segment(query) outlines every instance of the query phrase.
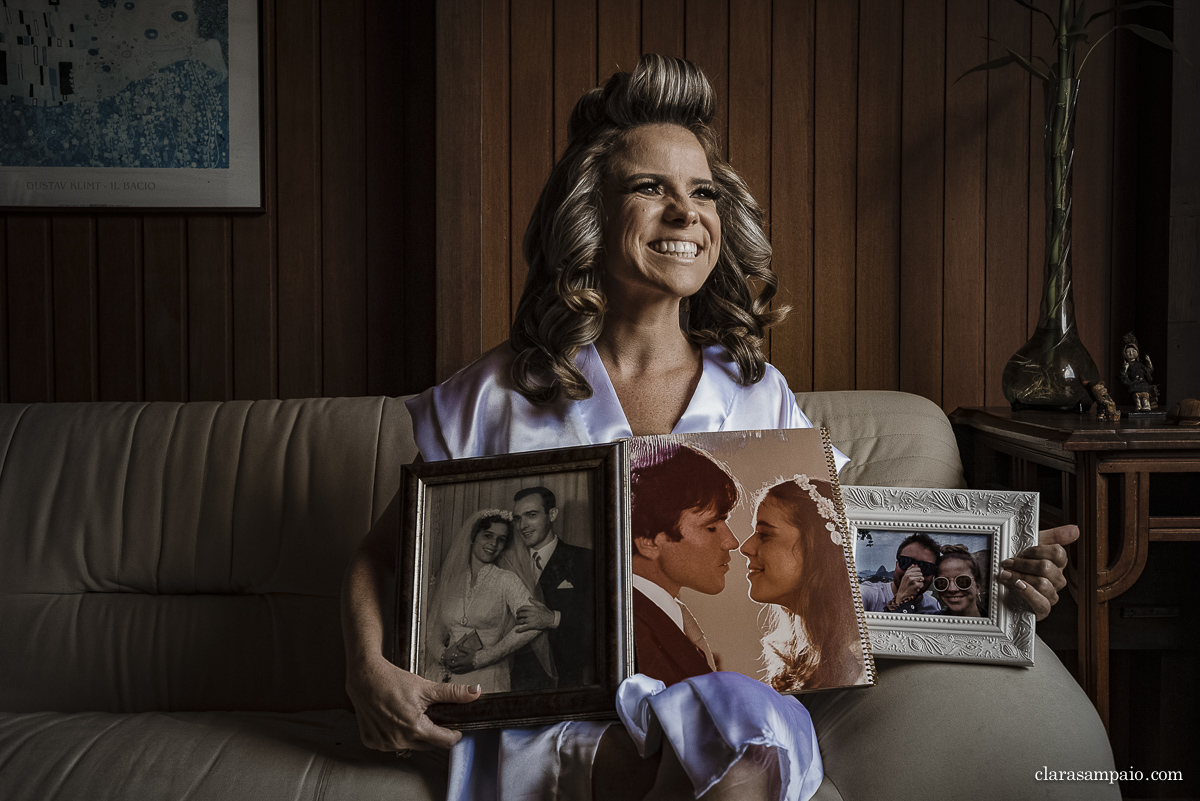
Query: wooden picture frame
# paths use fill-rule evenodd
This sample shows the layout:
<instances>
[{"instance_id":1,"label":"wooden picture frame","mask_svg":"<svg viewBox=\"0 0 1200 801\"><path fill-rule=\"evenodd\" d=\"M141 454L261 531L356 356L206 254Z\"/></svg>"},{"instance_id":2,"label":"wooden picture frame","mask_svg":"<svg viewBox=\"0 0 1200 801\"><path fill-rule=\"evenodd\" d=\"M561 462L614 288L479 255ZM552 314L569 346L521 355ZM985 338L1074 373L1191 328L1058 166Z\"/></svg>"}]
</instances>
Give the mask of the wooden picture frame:
<instances>
[{"instance_id":1,"label":"wooden picture frame","mask_svg":"<svg viewBox=\"0 0 1200 801\"><path fill-rule=\"evenodd\" d=\"M629 555L624 534L628 512L623 443L409 465L403 470L400 544L397 555L395 665L430 679L482 685L483 697L468 705L433 705L428 714L438 724L462 729L525 725L570 719L614 718L617 685L633 672L632 636L629 621ZM527 598L536 596L558 619L533 638L545 644L531 643L492 662L497 652L512 646L519 610L535 608ZM534 557L525 539L537 537L538 524L554 531L554 550L536 575L521 567ZM499 517L516 512L517 522L508 524L509 537L502 547L495 546L507 525ZM541 509L541 523L527 524L523 518ZM537 487L549 488L554 500L545 499ZM482 655L489 664L466 666ZM477 522L481 510L490 512Z\"/></svg>"}]
</instances>

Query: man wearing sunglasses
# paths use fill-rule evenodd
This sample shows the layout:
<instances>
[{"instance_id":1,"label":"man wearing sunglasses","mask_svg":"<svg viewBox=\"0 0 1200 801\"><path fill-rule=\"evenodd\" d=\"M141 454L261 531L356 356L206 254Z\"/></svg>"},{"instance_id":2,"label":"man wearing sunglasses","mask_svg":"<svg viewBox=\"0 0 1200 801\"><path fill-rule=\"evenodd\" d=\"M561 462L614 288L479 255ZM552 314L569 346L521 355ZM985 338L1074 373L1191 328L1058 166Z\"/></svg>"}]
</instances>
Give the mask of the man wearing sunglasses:
<instances>
[{"instance_id":1,"label":"man wearing sunglasses","mask_svg":"<svg viewBox=\"0 0 1200 801\"><path fill-rule=\"evenodd\" d=\"M863 582L861 586L864 610L882 612L933 614L941 612L939 603L928 594L936 572L936 563L939 546L928 534L917 532L902 541L897 551L897 562L891 583Z\"/></svg>"}]
</instances>

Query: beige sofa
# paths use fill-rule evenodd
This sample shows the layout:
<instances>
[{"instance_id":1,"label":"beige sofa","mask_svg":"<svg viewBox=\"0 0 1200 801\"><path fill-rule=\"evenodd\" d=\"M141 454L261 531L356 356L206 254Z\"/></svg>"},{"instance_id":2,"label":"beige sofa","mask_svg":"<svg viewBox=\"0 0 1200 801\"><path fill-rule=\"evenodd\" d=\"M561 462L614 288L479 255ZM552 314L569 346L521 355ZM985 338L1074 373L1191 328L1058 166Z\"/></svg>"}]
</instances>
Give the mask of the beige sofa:
<instances>
[{"instance_id":1,"label":"beige sofa","mask_svg":"<svg viewBox=\"0 0 1200 801\"><path fill-rule=\"evenodd\" d=\"M400 467L415 455L409 417L400 399L355 398L217 403L0 405L0 799L421 799L445 795L446 755L425 753L403 761L361 748L345 691L337 600L343 568L355 544L389 503L399 485ZM877 688L806 698L817 726L828 771L818 799L926 799L952 793L958 798L1101 797L1115 788L1038 784L1035 769L1102 769L1113 763L1102 727L1085 697L1051 653L1039 644L1035 669L925 663L884 663ZM845 483L926 486L961 485L961 467L949 424L933 403L902 393L856 392L801 395L802 406L855 461L843 475Z\"/></svg>"}]
</instances>

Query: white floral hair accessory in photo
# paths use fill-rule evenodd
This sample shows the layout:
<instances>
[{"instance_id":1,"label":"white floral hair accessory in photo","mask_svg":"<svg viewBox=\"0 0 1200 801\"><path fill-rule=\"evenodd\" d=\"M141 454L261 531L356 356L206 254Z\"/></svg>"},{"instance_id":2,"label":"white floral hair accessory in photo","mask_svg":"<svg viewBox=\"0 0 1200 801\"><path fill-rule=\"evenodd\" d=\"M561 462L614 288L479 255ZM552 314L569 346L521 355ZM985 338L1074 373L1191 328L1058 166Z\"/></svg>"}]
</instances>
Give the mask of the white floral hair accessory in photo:
<instances>
[{"instance_id":1,"label":"white floral hair accessory in photo","mask_svg":"<svg viewBox=\"0 0 1200 801\"><path fill-rule=\"evenodd\" d=\"M471 518L474 523L480 520L491 517L499 517L510 523L513 521L513 515L511 511L506 509L493 508L491 509L485 509L477 511Z\"/></svg>"},{"instance_id":2,"label":"white floral hair accessory in photo","mask_svg":"<svg viewBox=\"0 0 1200 801\"><path fill-rule=\"evenodd\" d=\"M822 494L806 474L796 474L790 478L780 478L772 482L767 483L755 496L754 507L757 509L771 489L788 482L794 483L802 490L806 492L814 503L820 516L827 521L825 525L826 530L830 532L831 541L838 546L842 545L842 534L836 506L833 501Z\"/></svg>"}]
</instances>

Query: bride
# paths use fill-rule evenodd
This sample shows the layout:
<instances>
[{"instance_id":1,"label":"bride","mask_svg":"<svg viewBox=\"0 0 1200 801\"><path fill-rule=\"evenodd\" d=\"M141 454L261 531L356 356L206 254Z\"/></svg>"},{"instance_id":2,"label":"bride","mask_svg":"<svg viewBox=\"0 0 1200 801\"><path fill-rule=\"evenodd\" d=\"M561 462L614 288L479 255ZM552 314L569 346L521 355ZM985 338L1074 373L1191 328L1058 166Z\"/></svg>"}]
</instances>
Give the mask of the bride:
<instances>
[{"instance_id":1,"label":"bride","mask_svg":"<svg viewBox=\"0 0 1200 801\"><path fill-rule=\"evenodd\" d=\"M429 609L422 675L433 681L478 684L484 693L510 691L511 654L529 642L548 676L555 676L546 638L537 628L518 630L516 615L520 607L541 605L528 551L520 537L514 537L511 512L488 508L475 513L457 534L435 580Z\"/></svg>"},{"instance_id":2,"label":"bride","mask_svg":"<svg viewBox=\"0 0 1200 801\"><path fill-rule=\"evenodd\" d=\"M826 481L801 475L771 485L759 495L754 516L754 534L743 543L739 551L749 560L750 599L768 605L768 633L762 638L765 680L781 692L818 689L864 683L866 674L853 597L831 485Z\"/></svg>"}]
</instances>

